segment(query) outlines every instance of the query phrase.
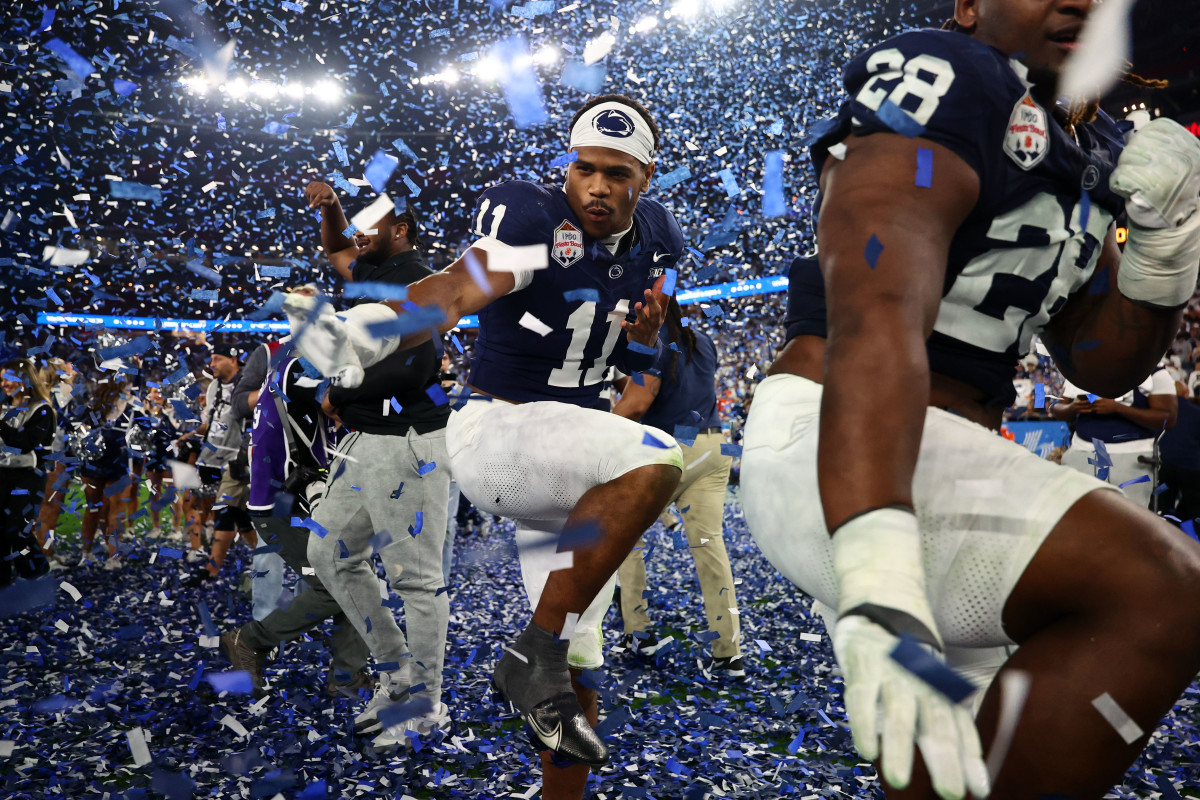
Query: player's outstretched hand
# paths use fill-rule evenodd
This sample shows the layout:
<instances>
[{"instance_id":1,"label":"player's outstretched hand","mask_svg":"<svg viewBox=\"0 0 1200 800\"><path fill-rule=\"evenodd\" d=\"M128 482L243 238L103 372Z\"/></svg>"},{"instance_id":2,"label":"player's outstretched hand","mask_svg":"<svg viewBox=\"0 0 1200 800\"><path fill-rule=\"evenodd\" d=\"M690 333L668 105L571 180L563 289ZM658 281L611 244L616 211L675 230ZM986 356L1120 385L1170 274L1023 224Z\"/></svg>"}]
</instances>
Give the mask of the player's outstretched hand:
<instances>
[{"instance_id":1,"label":"player's outstretched hand","mask_svg":"<svg viewBox=\"0 0 1200 800\"><path fill-rule=\"evenodd\" d=\"M1159 117L1134 134L1121 154L1110 179L1111 189L1126 199L1128 215L1134 224L1146 229L1176 228L1195 215L1200 204L1200 141L1181 125L1165 117Z\"/></svg>"},{"instance_id":2,"label":"player's outstretched hand","mask_svg":"<svg viewBox=\"0 0 1200 800\"><path fill-rule=\"evenodd\" d=\"M325 183L313 181L309 183L305 190L305 194L309 209L320 208L324 209L337 205L339 201L331 186Z\"/></svg>"},{"instance_id":3,"label":"player's outstretched hand","mask_svg":"<svg viewBox=\"0 0 1200 800\"><path fill-rule=\"evenodd\" d=\"M838 583L838 620L833 633L834 650L844 675L845 704L856 748L865 759L880 759L884 777L896 790L907 787L911 779L914 745L919 746L937 793L947 800L960 800L968 788L979 797L989 794L988 777L976 728L969 712L907 669L891 656L900 640L897 632L907 632L935 654L943 647L926 591L920 534L915 513L904 508L886 507L866 511L845 521L833 534L834 568Z\"/></svg>"},{"instance_id":4,"label":"player's outstretched hand","mask_svg":"<svg viewBox=\"0 0 1200 800\"><path fill-rule=\"evenodd\" d=\"M653 348L657 341L658 333L665 319L668 302L668 298L662 291L666 276L661 276L656 281L653 288L644 290L644 301L635 304L634 309L637 318L634 322L622 321L622 325L629 340Z\"/></svg>"},{"instance_id":5,"label":"player's outstretched hand","mask_svg":"<svg viewBox=\"0 0 1200 800\"><path fill-rule=\"evenodd\" d=\"M919 747L937 794L947 800L961 800L968 789L978 797L986 797L990 786L976 727L970 712L916 677L890 656L900 639L866 617L851 615L839 620L834 629L833 644L845 681L845 705L856 749L867 760L880 760L883 776L892 787L902 789L911 782L915 746Z\"/></svg>"}]
</instances>

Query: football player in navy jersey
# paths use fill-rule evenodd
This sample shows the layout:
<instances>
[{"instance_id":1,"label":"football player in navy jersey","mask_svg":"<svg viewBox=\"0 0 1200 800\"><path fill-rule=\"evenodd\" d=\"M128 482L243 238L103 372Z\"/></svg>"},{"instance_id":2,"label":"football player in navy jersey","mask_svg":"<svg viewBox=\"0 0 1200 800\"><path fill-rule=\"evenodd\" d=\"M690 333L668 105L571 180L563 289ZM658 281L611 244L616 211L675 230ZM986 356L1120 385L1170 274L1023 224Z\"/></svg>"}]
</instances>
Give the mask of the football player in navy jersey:
<instances>
[{"instance_id":1,"label":"football player in navy jersey","mask_svg":"<svg viewBox=\"0 0 1200 800\"><path fill-rule=\"evenodd\" d=\"M1057 75L1093 8L1093 0L956 0L955 30L906 32L853 59L843 73L848 98L813 150L822 193L817 224L820 268L793 267L787 344L758 390L744 438L742 490L747 519L763 552L787 577L827 609L855 745L864 757L877 759L892 796L983 796L992 782L992 797L1100 797L1116 781L1200 667L1200 546L1105 484L1047 461L995 434L1013 396L1012 367L1039 333L1069 381L1104 397L1122 394L1146 378L1176 333L1200 264L1200 143L1170 120L1155 120L1124 143L1122 129L1105 115L1070 115L1055 109ZM1003 672L1029 676L1029 695L1002 766L990 777L980 754L997 729L1004 681L996 681L972 708L956 690L937 691L900 665L908 651L988 656L1016 645ZM1125 253L1116 249L1111 222L1124 208L1131 218Z\"/></svg>"},{"instance_id":2,"label":"football player in navy jersey","mask_svg":"<svg viewBox=\"0 0 1200 800\"><path fill-rule=\"evenodd\" d=\"M572 119L569 144L572 160L563 186L512 181L485 190L473 215L474 244L453 265L408 287L409 304L441 309L446 331L465 314L479 313L479 335L467 385L493 402L469 402L452 416L446 432L452 472L463 492L482 512L514 518L526 591L534 610L532 622L496 666L495 685L523 716L546 750L576 765L558 770L544 752L544 797L582 797L588 766L604 764L608 752L591 727L597 720L596 693L572 681L570 671L602 665L600 622L612 596L612 576L639 536L657 518L680 480L681 450L668 434L610 414L600 391L611 366L630 374L650 368L659 350L657 334L666 313L661 281L683 253L683 236L671 212L645 196L653 173L659 132L648 111L627 96L609 95L591 99ZM324 373L353 384L362 368L398 347L410 347L418 336L374 338L365 331L369 323L396 323L401 304L363 304L339 316L306 298L291 298L286 305L301 350Z\"/></svg>"}]
</instances>

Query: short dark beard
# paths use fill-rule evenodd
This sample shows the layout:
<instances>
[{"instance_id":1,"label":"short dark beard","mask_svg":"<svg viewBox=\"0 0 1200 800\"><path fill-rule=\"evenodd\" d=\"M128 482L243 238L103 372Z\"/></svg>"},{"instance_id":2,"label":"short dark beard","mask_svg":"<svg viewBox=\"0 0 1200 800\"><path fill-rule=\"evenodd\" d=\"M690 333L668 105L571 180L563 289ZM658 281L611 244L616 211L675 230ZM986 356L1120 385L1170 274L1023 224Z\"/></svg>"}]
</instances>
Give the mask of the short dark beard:
<instances>
[{"instance_id":1,"label":"short dark beard","mask_svg":"<svg viewBox=\"0 0 1200 800\"><path fill-rule=\"evenodd\" d=\"M356 261L372 266L380 266L390 257L376 250L369 252L360 251L356 259Z\"/></svg>"}]
</instances>

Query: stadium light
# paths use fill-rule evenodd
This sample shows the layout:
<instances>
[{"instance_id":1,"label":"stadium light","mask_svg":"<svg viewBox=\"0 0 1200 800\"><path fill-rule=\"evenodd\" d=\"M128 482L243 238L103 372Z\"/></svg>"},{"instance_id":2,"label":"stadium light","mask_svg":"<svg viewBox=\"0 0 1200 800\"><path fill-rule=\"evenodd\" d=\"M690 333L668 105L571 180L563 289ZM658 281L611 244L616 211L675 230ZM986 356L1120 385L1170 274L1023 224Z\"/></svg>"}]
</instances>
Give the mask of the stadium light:
<instances>
[{"instance_id":1,"label":"stadium light","mask_svg":"<svg viewBox=\"0 0 1200 800\"><path fill-rule=\"evenodd\" d=\"M312 93L325 103L334 103L341 99L342 93L341 87L333 80L326 79L318 82L313 86Z\"/></svg>"},{"instance_id":2,"label":"stadium light","mask_svg":"<svg viewBox=\"0 0 1200 800\"><path fill-rule=\"evenodd\" d=\"M686 18L691 18L696 16L700 10L700 4L699 0L680 0L672 9L673 14L679 16Z\"/></svg>"},{"instance_id":3,"label":"stadium light","mask_svg":"<svg viewBox=\"0 0 1200 800\"><path fill-rule=\"evenodd\" d=\"M275 83L267 81L256 81L251 85L251 90L256 96L268 99L276 97L279 93L279 88Z\"/></svg>"},{"instance_id":4,"label":"stadium light","mask_svg":"<svg viewBox=\"0 0 1200 800\"><path fill-rule=\"evenodd\" d=\"M494 82L500 79L502 75L506 72L505 66L499 59L491 55L489 55L477 61L474 67L471 71L476 77L489 82Z\"/></svg>"},{"instance_id":5,"label":"stadium light","mask_svg":"<svg viewBox=\"0 0 1200 800\"><path fill-rule=\"evenodd\" d=\"M301 82L290 82L282 88L283 94L292 99L298 99L303 97L306 92L306 86Z\"/></svg>"},{"instance_id":6,"label":"stadium light","mask_svg":"<svg viewBox=\"0 0 1200 800\"><path fill-rule=\"evenodd\" d=\"M558 49L552 45L544 47L534 54L533 59L536 64L547 66L556 64L560 59L561 55Z\"/></svg>"},{"instance_id":7,"label":"stadium light","mask_svg":"<svg viewBox=\"0 0 1200 800\"><path fill-rule=\"evenodd\" d=\"M224 85L224 91L231 97L239 99L243 97L247 94L249 87L246 81L239 77L229 82Z\"/></svg>"}]
</instances>

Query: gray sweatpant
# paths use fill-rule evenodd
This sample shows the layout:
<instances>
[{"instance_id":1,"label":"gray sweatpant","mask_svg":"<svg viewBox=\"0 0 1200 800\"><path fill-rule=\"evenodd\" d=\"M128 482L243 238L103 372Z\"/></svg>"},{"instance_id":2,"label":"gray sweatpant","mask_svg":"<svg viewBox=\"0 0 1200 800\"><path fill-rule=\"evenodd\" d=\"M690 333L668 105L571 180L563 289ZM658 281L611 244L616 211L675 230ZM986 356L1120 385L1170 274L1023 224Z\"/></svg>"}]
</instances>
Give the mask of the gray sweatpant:
<instances>
[{"instance_id":1,"label":"gray sweatpant","mask_svg":"<svg viewBox=\"0 0 1200 800\"><path fill-rule=\"evenodd\" d=\"M358 631L349 621L337 602L315 575L303 576L304 568L310 566L307 556L310 529L290 526L287 520L273 517L251 517L261 545L279 545L283 560L302 576L309 590L298 593L287 607L275 609L261 621L253 621L242 627L244 640L256 650L265 651L283 642L291 641L318 627L327 619L332 618L334 623L331 639L331 666L336 682L349 683L355 672L364 667L370 652Z\"/></svg>"},{"instance_id":2,"label":"gray sweatpant","mask_svg":"<svg viewBox=\"0 0 1200 800\"><path fill-rule=\"evenodd\" d=\"M444 429L424 435L411 431L405 436L388 436L356 432L347 439L330 469L331 480L312 518L329 532L309 537L308 558L316 573L369 646L378 665L397 664L402 671L409 672L412 686L425 685L417 694L428 696L436 707L440 700L449 607L442 568L450 474ZM380 585L371 559L376 551L383 561L390 586L403 601L408 638L400 629L390 608L382 606Z\"/></svg>"}]
</instances>

